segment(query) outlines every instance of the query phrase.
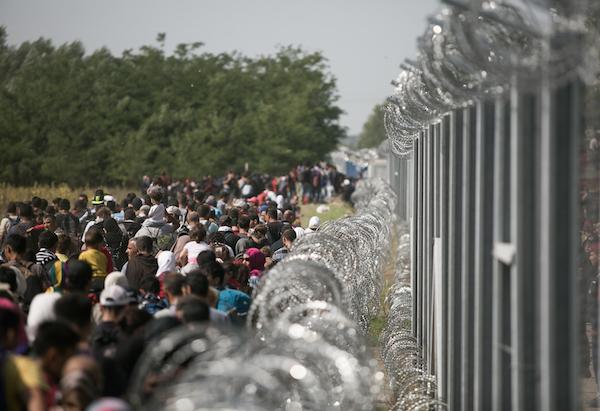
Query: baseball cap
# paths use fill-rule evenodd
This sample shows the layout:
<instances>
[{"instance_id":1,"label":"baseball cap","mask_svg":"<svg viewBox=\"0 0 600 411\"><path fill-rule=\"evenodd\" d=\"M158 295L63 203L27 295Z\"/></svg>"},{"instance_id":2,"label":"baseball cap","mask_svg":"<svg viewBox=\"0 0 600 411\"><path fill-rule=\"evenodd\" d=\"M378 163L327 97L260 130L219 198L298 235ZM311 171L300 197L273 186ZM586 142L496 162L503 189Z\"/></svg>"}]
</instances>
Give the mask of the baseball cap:
<instances>
[{"instance_id":1,"label":"baseball cap","mask_svg":"<svg viewBox=\"0 0 600 411\"><path fill-rule=\"evenodd\" d=\"M309 221L308 227L311 229L317 229L320 225L320 218L317 216L312 216Z\"/></svg>"},{"instance_id":2,"label":"baseball cap","mask_svg":"<svg viewBox=\"0 0 600 411\"><path fill-rule=\"evenodd\" d=\"M179 208L175 206L170 206L166 208L166 213L167 213L171 215L179 217L181 216L181 212Z\"/></svg>"},{"instance_id":3,"label":"baseball cap","mask_svg":"<svg viewBox=\"0 0 600 411\"><path fill-rule=\"evenodd\" d=\"M103 290L100 296L100 306L110 307L123 306L128 305L130 301L130 297L124 288L118 285L113 285Z\"/></svg>"}]
</instances>

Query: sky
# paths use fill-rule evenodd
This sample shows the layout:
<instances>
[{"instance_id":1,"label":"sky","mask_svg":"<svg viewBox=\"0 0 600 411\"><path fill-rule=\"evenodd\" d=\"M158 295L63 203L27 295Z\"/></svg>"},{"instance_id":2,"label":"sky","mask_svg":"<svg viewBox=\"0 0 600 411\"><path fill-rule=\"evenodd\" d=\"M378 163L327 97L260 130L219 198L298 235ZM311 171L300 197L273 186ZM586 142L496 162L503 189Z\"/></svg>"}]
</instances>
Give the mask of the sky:
<instances>
[{"instance_id":1,"label":"sky","mask_svg":"<svg viewBox=\"0 0 600 411\"><path fill-rule=\"evenodd\" d=\"M14 45L41 37L50 38L57 44L80 40L88 51L106 46L115 54L155 42L157 33L166 32L166 52L170 51L179 43L203 42L205 50L212 52L227 52L235 50L249 56L273 54L279 46L296 45L307 51L321 51L329 61L330 71L336 78L340 98L338 103L345 113L341 119L341 125L347 127L349 134L358 134L375 104L382 102L393 91L390 82L399 72L399 64L406 58L413 58L416 52L416 38L424 31L427 17L439 7L440 0L167 0L0 0L0 25L7 26L9 44Z\"/></svg>"}]
</instances>

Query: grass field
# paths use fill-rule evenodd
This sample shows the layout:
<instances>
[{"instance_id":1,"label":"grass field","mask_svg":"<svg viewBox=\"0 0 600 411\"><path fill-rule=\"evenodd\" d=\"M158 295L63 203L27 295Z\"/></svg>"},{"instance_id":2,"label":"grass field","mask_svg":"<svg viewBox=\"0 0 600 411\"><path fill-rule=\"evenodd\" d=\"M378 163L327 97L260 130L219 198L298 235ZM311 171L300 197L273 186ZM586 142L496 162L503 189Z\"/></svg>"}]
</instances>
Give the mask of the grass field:
<instances>
[{"instance_id":1,"label":"grass field","mask_svg":"<svg viewBox=\"0 0 600 411\"><path fill-rule=\"evenodd\" d=\"M302 226L307 228L309 219L314 215L319 216L321 223L354 214L353 208L349 204L335 198L331 203L327 204L329 210L322 213L317 213L318 204L309 204L301 206L301 216Z\"/></svg>"}]
</instances>

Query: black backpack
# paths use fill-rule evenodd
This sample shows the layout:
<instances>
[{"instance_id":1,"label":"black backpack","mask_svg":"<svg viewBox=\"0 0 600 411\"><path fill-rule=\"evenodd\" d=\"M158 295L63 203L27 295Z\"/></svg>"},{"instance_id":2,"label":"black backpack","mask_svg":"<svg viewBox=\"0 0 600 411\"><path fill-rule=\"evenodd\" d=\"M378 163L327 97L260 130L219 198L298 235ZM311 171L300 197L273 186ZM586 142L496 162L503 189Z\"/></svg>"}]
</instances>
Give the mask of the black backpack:
<instances>
[{"instance_id":1,"label":"black backpack","mask_svg":"<svg viewBox=\"0 0 600 411\"><path fill-rule=\"evenodd\" d=\"M224 238L225 244L235 250L235 248L237 241L241 238L233 232L231 231L226 231L228 232L224 232Z\"/></svg>"},{"instance_id":2,"label":"black backpack","mask_svg":"<svg viewBox=\"0 0 600 411\"><path fill-rule=\"evenodd\" d=\"M9 224L6 229L4 235L4 237L2 243L0 246L3 248L5 244L6 240L6 239L9 235L11 229L15 226L19 224L20 220L18 217L16 219L8 218L9 222Z\"/></svg>"}]
</instances>

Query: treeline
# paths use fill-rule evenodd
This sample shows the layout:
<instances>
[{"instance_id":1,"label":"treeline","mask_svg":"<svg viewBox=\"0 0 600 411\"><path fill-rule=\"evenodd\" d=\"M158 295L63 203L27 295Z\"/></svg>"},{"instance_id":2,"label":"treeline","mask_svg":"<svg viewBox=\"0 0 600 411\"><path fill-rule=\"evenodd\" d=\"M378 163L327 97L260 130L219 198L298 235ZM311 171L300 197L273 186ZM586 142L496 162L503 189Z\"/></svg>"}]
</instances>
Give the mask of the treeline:
<instances>
[{"instance_id":1,"label":"treeline","mask_svg":"<svg viewBox=\"0 0 600 411\"><path fill-rule=\"evenodd\" d=\"M8 46L6 29L0 26L0 181L16 185L28 185L34 183L64 182L73 185L104 184L125 184L137 181L141 175L165 171L171 175L196 177L207 174L223 174L227 169L242 170L246 162L253 171L274 173L286 171L298 162L321 160L345 134L338 122L341 111L338 106L335 79L329 74L325 59L320 53L307 53L297 48L282 48L275 55L249 58L236 53L214 54L202 51L202 43L180 44L171 56L163 51L165 36L159 33L157 46L144 46L136 51L128 50L116 57L104 48L87 55L79 41L56 47L47 38L23 43L17 47Z\"/></svg>"}]
</instances>

